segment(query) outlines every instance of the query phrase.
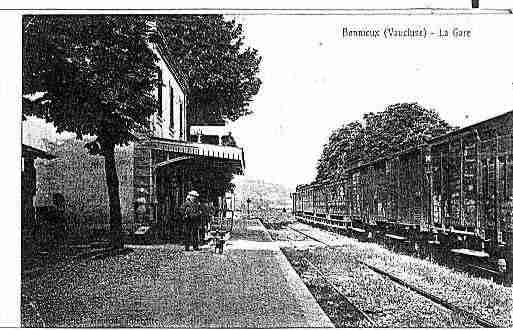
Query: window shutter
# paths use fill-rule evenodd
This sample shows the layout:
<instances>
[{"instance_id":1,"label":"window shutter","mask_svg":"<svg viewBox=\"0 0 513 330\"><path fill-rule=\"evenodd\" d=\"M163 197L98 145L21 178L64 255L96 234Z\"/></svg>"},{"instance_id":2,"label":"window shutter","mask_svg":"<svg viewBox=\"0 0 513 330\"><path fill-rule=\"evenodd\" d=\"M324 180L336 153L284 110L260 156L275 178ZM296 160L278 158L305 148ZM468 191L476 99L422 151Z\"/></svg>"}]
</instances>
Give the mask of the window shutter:
<instances>
[{"instance_id":1,"label":"window shutter","mask_svg":"<svg viewBox=\"0 0 513 330\"><path fill-rule=\"evenodd\" d=\"M169 117L170 115L169 122L169 129L172 130L173 130L174 126L174 92L171 83L171 81L169 81L169 87L170 105L170 112Z\"/></svg>"},{"instance_id":2,"label":"window shutter","mask_svg":"<svg viewBox=\"0 0 513 330\"><path fill-rule=\"evenodd\" d=\"M163 74L161 69L159 69L158 74L158 79L159 83L158 88L158 115L161 116L162 116L162 103L163 85Z\"/></svg>"},{"instance_id":3,"label":"window shutter","mask_svg":"<svg viewBox=\"0 0 513 330\"><path fill-rule=\"evenodd\" d=\"M183 133L184 129L183 126L184 126L183 121L183 105L181 101L180 104L180 123L179 127L180 131L180 137L183 137Z\"/></svg>"}]
</instances>

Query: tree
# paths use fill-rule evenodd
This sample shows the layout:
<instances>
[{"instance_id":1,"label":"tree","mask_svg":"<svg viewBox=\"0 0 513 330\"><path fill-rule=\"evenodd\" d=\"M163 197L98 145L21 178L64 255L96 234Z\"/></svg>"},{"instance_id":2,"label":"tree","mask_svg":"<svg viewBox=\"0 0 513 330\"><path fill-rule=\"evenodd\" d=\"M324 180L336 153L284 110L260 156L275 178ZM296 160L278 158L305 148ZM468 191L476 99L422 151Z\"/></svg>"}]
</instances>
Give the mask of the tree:
<instances>
[{"instance_id":1,"label":"tree","mask_svg":"<svg viewBox=\"0 0 513 330\"><path fill-rule=\"evenodd\" d=\"M233 121L243 116L250 114L249 104L257 93L262 82L257 76L261 59L256 50L245 46L242 26L233 20L227 22L222 15L166 15L157 17L158 27L166 40L169 48L171 57L177 62L189 78L190 93L189 98L189 120L191 124L204 124L221 122L228 119Z\"/></svg>"},{"instance_id":2,"label":"tree","mask_svg":"<svg viewBox=\"0 0 513 330\"><path fill-rule=\"evenodd\" d=\"M156 55L148 48L147 39L150 34L150 29L143 17L133 16L62 16L23 16L23 96L23 115L34 115L54 124L58 132L68 131L75 133L80 140L84 135L96 136L96 140L87 144L90 154L101 154L105 159L105 172L109 198L111 235L113 248L123 246L119 192L119 186L114 157L114 149L116 145L126 144L134 138L132 132L137 128L149 126L149 118L158 108L153 92L158 82L157 76Z\"/></svg>"},{"instance_id":3,"label":"tree","mask_svg":"<svg viewBox=\"0 0 513 330\"><path fill-rule=\"evenodd\" d=\"M333 132L330 137L328 143L324 147L317 166L317 181L339 177L342 173L346 164L362 158L363 125L358 121L354 121L341 127Z\"/></svg>"},{"instance_id":4,"label":"tree","mask_svg":"<svg viewBox=\"0 0 513 330\"><path fill-rule=\"evenodd\" d=\"M444 121L435 110L428 110L416 103L402 103L388 106L385 111L376 113L366 113L363 117L363 124L357 121L344 125L332 133L327 144L325 145L317 166L317 175L316 180L339 178L345 169L354 165L358 162L365 162L421 144L434 137L447 133L454 128Z\"/></svg>"}]
</instances>

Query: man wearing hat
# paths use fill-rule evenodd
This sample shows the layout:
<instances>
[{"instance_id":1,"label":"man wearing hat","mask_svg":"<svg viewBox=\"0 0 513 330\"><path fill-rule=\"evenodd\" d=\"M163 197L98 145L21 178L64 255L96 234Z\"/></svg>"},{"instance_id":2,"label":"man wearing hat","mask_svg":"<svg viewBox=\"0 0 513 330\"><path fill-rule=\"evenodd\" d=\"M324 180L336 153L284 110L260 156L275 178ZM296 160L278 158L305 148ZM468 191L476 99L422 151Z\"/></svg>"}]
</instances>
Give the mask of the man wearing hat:
<instances>
[{"instance_id":1,"label":"man wearing hat","mask_svg":"<svg viewBox=\"0 0 513 330\"><path fill-rule=\"evenodd\" d=\"M202 219L202 215L201 208L199 201L199 195L197 191L192 190L188 194L186 200L181 208L181 213L183 217L184 227L184 240L185 250L188 251L192 245L195 251L199 249L199 230L201 223Z\"/></svg>"}]
</instances>

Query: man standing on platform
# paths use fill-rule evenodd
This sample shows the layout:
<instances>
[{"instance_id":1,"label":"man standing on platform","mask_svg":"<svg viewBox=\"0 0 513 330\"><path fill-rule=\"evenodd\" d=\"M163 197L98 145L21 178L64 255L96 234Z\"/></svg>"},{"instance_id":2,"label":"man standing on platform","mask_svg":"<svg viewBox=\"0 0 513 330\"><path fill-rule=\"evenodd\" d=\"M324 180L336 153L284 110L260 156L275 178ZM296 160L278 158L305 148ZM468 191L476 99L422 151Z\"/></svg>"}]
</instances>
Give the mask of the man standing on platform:
<instances>
[{"instance_id":1,"label":"man standing on platform","mask_svg":"<svg viewBox=\"0 0 513 330\"><path fill-rule=\"evenodd\" d=\"M201 208L199 201L199 193L193 190L188 193L186 200L181 208L181 213L183 217L185 236L184 244L185 246L185 250L188 251L191 245L195 250L199 250L199 228L201 224L202 219L202 215Z\"/></svg>"},{"instance_id":2,"label":"man standing on platform","mask_svg":"<svg viewBox=\"0 0 513 330\"><path fill-rule=\"evenodd\" d=\"M208 228L211 218L213 214L212 209L210 206L211 202L208 202L204 201L200 203L201 205L201 216L202 214L200 227L199 229L200 245L202 245L206 243L205 239Z\"/></svg>"}]
</instances>

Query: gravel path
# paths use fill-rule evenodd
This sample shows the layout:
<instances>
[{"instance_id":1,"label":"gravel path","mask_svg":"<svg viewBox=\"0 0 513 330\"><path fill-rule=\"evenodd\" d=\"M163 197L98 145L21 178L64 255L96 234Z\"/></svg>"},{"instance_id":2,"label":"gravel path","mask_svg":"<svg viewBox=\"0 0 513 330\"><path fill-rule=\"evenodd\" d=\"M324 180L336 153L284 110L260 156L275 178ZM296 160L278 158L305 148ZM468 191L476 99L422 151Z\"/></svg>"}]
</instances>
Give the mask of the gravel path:
<instances>
[{"instance_id":1,"label":"gravel path","mask_svg":"<svg viewBox=\"0 0 513 330\"><path fill-rule=\"evenodd\" d=\"M22 282L22 293L29 298L22 305L22 326L41 326L41 320L47 327L155 327L178 328L275 328L298 327L332 327L332 324L292 269L280 251L270 240L258 221L241 221L241 226L228 243L224 255L214 254L212 249L206 247L203 251L184 253L183 247L170 245L133 247L134 251L130 254L80 262L63 273L54 273L38 280ZM29 302L36 306L40 317L31 308Z\"/></svg>"}]
</instances>

